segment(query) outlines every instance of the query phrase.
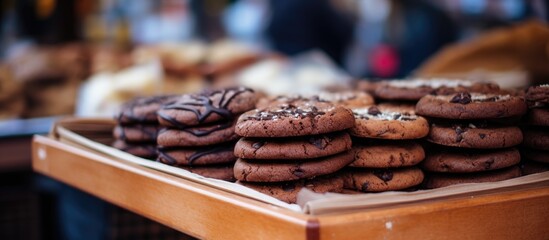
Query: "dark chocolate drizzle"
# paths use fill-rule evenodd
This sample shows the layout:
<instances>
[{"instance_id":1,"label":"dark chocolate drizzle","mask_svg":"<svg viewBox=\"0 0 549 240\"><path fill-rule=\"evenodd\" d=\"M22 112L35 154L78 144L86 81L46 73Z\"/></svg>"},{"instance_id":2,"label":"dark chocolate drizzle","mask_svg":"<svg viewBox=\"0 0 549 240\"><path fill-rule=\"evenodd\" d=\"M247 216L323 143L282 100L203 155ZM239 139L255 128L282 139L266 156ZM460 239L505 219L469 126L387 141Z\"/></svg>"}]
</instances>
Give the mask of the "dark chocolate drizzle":
<instances>
[{"instance_id":1,"label":"dark chocolate drizzle","mask_svg":"<svg viewBox=\"0 0 549 240\"><path fill-rule=\"evenodd\" d=\"M181 129L179 130L187 132L195 136L199 137L206 136L214 132L225 129L231 127L233 123L231 122L227 122L225 123L217 124L210 128L205 128L205 129L201 127L195 128L188 128Z\"/></svg>"},{"instance_id":2,"label":"dark chocolate drizzle","mask_svg":"<svg viewBox=\"0 0 549 240\"><path fill-rule=\"evenodd\" d=\"M221 145L223 146L219 146L212 148L204 148L197 151L190 156L188 158L188 166L192 166L196 160L202 157L207 155L214 154L226 151L232 151L234 146L232 145ZM178 161L174 158L168 153L171 150L159 149L158 150L158 161L169 165L178 165Z\"/></svg>"},{"instance_id":3,"label":"dark chocolate drizzle","mask_svg":"<svg viewBox=\"0 0 549 240\"><path fill-rule=\"evenodd\" d=\"M168 105L164 105L161 109L172 109L192 112L196 115L198 122L201 123L212 114L217 114L226 120L232 119L235 116L227 108L233 99L244 92L254 92L250 88L239 87L237 88L230 88L212 91L206 91L199 94L191 95L186 95L174 103ZM160 117L170 123L174 126L180 128L184 128L188 127L171 116L165 114L159 113L159 117ZM212 97L218 94L222 94L219 100L213 103ZM200 112L200 108L204 108L204 111Z\"/></svg>"}]
</instances>

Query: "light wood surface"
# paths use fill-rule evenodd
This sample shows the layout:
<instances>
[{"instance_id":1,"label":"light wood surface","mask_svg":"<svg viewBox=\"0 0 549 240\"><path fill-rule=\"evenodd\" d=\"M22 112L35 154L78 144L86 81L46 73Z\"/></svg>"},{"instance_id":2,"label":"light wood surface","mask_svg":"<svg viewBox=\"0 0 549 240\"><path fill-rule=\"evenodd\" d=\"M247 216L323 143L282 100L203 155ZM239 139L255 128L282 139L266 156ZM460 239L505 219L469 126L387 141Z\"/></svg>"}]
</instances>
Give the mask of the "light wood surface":
<instances>
[{"instance_id":1,"label":"light wood surface","mask_svg":"<svg viewBox=\"0 0 549 240\"><path fill-rule=\"evenodd\" d=\"M295 212L243 197L142 167L108 158L103 155L79 148L45 137L35 136L33 143L33 168L37 171L83 190L110 202L196 237L208 239L490 239L549 239L549 186L523 190L517 189L500 193L464 199L446 200L385 209L313 216Z\"/></svg>"}]
</instances>

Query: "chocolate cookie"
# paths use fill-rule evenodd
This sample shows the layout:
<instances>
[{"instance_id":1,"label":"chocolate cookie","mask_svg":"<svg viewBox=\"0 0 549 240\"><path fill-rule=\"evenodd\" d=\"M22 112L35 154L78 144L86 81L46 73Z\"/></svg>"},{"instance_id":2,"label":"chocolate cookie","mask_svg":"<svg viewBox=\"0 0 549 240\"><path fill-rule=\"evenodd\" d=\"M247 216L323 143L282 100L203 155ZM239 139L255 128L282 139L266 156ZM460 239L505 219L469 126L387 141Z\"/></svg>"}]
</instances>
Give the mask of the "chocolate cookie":
<instances>
[{"instance_id":1,"label":"chocolate cookie","mask_svg":"<svg viewBox=\"0 0 549 240\"><path fill-rule=\"evenodd\" d=\"M317 158L335 154L345 151L350 150L352 143L349 134L345 132L337 132L320 135L316 135L290 139L282 138L241 138L237 143L234 150L234 154L238 157L246 159L306 159Z\"/></svg>"},{"instance_id":2,"label":"chocolate cookie","mask_svg":"<svg viewBox=\"0 0 549 240\"><path fill-rule=\"evenodd\" d=\"M525 95L526 100L530 103L531 106L541 106L545 105L545 106L549 105L549 84L546 84L542 85L529 87Z\"/></svg>"},{"instance_id":3,"label":"chocolate cookie","mask_svg":"<svg viewBox=\"0 0 549 240\"><path fill-rule=\"evenodd\" d=\"M398 141L394 142L384 142L376 144L354 144L353 149L355 160L349 166L355 167L374 168L388 168L412 166L417 164L423 160L425 156L425 153L422 146L414 142L402 141Z\"/></svg>"},{"instance_id":4,"label":"chocolate cookie","mask_svg":"<svg viewBox=\"0 0 549 240\"><path fill-rule=\"evenodd\" d=\"M526 120L525 122L530 125L541 126L549 126L549 108L532 108L531 110L530 108L526 116Z\"/></svg>"},{"instance_id":5,"label":"chocolate cookie","mask_svg":"<svg viewBox=\"0 0 549 240\"><path fill-rule=\"evenodd\" d=\"M131 154L140 157L148 159L155 159L157 155L157 147L155 143L134 143L136 144L126 142L121 140L116 140L112 145L113 147Z\"/></svg>"},{"instance_id":6,"label":"chocolate cookie","mask_svg":"<svg viewBox=\"0 0 549 240\"><path fill-rule=\"evenodd\" d=\"M492 83L488 83L474 82L465 80L449 79L410 79L406 80L400 80L386 81L380 84L378 88L374 91L377 98L388 100L399 100L416 101L429 94L441 95L442 94L451 94L462 91L471 91L485 93L495 92L499 90L499 86Z\"/></svg>"},{"instance_id":7,"label":"chocolate cookie","mask_svg":"<svg viewBox=\"0 0 549 240\"><path fill-rule=\"evenodd\" d=\"M527 150L526 148L521 150L521 154L523 157L525 159L541 163L549 164L549 149L542 150L532 149L528 148Z\"/></svg>"},{"instance_id":8,"label":"chocolate cookie","mask_svg":"<svg viewBox=\"0 0 549 240\"><path fill-rule=\"evenodd\" d=\"M252 89L241 87L234 87L221 90L207 91L197 94L182 95L177 101L171 104L164 105L158 112L158 120L161 125L176 128L187 128L190 126L195 126L200 124L211 123L219 121L227 121L232 119L239 114L254 108L256 101L256 95Z\"/></svg>"},{"instance_id":9,"label":"chocolate cookie","mask_svg":"<svg viewBox=\"0 0 549 240\"><path fill-rule=\"evenodd\" d=\"M205 147L188 149L186 148L162 149L158 149L158 156L157 161L170 165L174 165L193 166L217 164L228 163L232 163L236 161L236 158L233 153L234 143L229 144L225 144L214 146L209 146Z\"/></svg>"},{"instance_id":10,"label":"chocolate cookie","mask_svg":"<svg viewBox=\"0 0 549 240\"><path fill-rule=\"evenodd\" d=\"M521 176L521 170L517 165L512 167L487 172L469 173L454 174L448 173L433 173L428 175L424 184L425 187L430 189L435 188L439 188L448 186L453 185L467 183L475 183L494 182L501 181L514 178Z\"/></svg>"},{"instance_id":11,"label":"chocolate cookie","mask_svg":"<svg viewBox=\"0 0 549 240\"><path fill-rule=\"evenodd\" d=\"M117 118L118 122L122 124L143 123L158 123L156 111L160 109L162 105L171 103L177 99L177 96L155 96L153 97L140 97L126 103L121 107L121 111L118 113Z\"/></svg>"},{"instance_id":12,"label":"chocolate cookie","mask_svg":"<svg viewBox=\"0 0 549 240\"><path fill-rule=\"evenodd\" d=\"M280 137L299 136L314 135L344 130L354 126L354 119L352 114L348 109L325 102L297 101L290 104L282 104L269 106L263 109L258 109L246 112L239 117L236 129L236 133L241 136L248 137Z\"/></svg>"},{"instance_id":13,"label":"chocolate cookie","mask_svg":"<svg viewBox=\"0 0 549 240\"><path fill-rule=\"evenodd\" d=\"M156 142L157 136L161 126L150 124L151 125L139 124L128 125L124 126L118 125L113 129L113 134L116 139L123 140L127 142Z\"/></svg>"},{"instance_id":14,"label":"chocolate cookie","mask_svg":"<svg viewBox=\"0 0 549 240\"><path fill-rule=\"evenodd\" d=\"M549 130L545 130L529 128L530 129L525 129L523 130L524 136L524 140L523 145L530 148L535 149L544 150L548 150L549 148Z\"/></svg>"},{"instance_id":15,"label":"chocolate cookie","mask_svg":"<svg viewBox=\"0 0 549 240\"><path fill-rule=\"evenodd\" d=\"M282 162L281 160L277 160L270 162L261 162L239 159L235 162L234 170L235 177L239 180L249 182L278 182L312 178L317 176L330 174L335 172L344 167L354 160L351 151L338 154L313 160L303 161Z\"/></svg>"},{"instance_id":16,"label":"chocolate cookie","mask_svg":"<svg viewBox=\"0 0 549 240\"><path fill-rule=\"evenodd\" d=\"M215 144L237 140L238 138L234 131L236 121L231 122L219 123L207 126L195 127L183 129L162 129L159 133L157 139L158 145L164 147L174 147L178 146L183 147L200 146L215 145Z\"/></svg>"},{"instance_id":17,"label":"chocolate cookie","mask_svg":"<svg viewBox=\"0 0 549 240\"><path fill-rule=\"evenodd\" d=\"M234 177L233 165L231 164L227 164L229 165L219 165L197 166L191 166L193 167L185 166L177 166L179 167L193 173L200 175L204 177L218 179L233 182L237 180Z\"/></svg>"},{"instance_id":18,"label":"chocolate cookie","mask_svg":"<svg viewBox=\"0 0 549 240\"><path fill-rule=\"evenodd\" d=\"M470 152L457 149L433 151L431 150L421 165L424 170L435 172L450 172L457 173L478 172L499 169L508 167L519 164L521 158L518 150L514 148L510 148L506 149L489 151L474 151Z\"/></svg>"},{"instance_id":19,"label":"chocolate cookie","mask_svg":"<svg viewBox=\"0 0 549 240\"><path fill-rule=\"evenodd\" d=\"M349 130L351 135L359 137L387 139L414 139L421 138L427 135L429 131L427 119L405 111L396 111L396 109L385 109L374 106L366 108L358 108L352 109L355 120L355 126Z\"/></svg>"},{"instance_id":20,"label":"chocolate cookie","mask_svg":"<svg viewBox=\"0 0 549 240\"><path fill-rule=\"evenodd\" d=\"M522 131L518 127L512 126L495 126L491 127L483 124L451 124L432 124L427 140L434 143L447 146L467 148L489 149L494 148L505 148L515 146L521 143L523 139Z\"/></svg>"},{"instance_id":21,"label":"chocolate cookie","mask_svg":"<svg viewBox=\"0 0 549 240\"><path fill-rule=\"evenodd\" d=\"M341 178L332 176L327 176L325 177L318 177L313 179L284 182L268 183L256 183L237 181L237 184L245 186L288 203L296 203L298 194L301 189L306 188L318 193L335 192L341 192L343 189L343 181Z\"/></svg>"},{"instance_id":22,"label":"chocolate cookie","mask_svg":"<svg viewBox=\"0 0 549 240\"><path fill-rule=\"evenodd\" d=\"M432 95L428 95L420 99L416 106L416 113L420 115L439 118L452 119L480 119L503 118L522 116L526 113L527 107L523 99L520 97L508 95L485 94L462 92L451 95L442 95L436 96Z\"/></svg>"},{"instance_id":23,"label":"chocolate cookie","mask_svg":"<svg viewBox=\"0 0 549 240\"><path fill-rule=\"evenodd\" d=\"M392 169L363 169L353 168L348 169L343 173L344 177L344 188L367 192L378 192L398 190L406 189L413 186L419 185L424 180L424 174L419 168L411 167L412 168Z\"/></svg>"}]
</instances>

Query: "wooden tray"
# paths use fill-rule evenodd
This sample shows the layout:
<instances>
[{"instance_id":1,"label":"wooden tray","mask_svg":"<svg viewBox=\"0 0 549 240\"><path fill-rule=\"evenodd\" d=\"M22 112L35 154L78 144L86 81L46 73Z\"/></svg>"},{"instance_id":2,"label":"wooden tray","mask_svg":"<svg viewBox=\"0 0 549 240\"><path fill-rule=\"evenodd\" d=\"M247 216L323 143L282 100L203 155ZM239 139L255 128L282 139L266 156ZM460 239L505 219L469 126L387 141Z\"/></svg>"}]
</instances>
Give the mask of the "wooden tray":
<instances>
[{"instance_id":1,"label":"wooden tray","mask_svg":"<svg viewBox=\"0 0 549 240\"><path fill-rule=\"evenodd\" d=\"M137 165L111 158L105 155L55 140L47 137L35 136L33 142L33 168L38 172L59 180L115 204L198 238L213 239L359 239L438 239L442 238L455 239L549 239L549 186L545 185L520 189L510 189L485 195L439 201L427 202L378 209L315 215L308 215L251 199Z\"/></svg>"}]
</instances>

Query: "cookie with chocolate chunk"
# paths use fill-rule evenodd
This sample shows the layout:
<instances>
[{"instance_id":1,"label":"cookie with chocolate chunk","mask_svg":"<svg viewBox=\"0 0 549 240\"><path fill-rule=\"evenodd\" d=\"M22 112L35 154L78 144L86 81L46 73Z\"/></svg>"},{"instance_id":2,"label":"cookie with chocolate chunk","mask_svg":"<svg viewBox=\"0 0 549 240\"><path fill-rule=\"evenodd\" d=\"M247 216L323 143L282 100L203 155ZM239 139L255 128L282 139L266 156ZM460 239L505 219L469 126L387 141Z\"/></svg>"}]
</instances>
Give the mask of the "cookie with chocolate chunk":
<instances>
[{"instance_id":1,"label":"cookie with chocolate chunk","mask_svg":"<svg viewBox=\"0 0 549 240\"><path fill-rule=\"evenodd\" d=\"M424 180L424 174L419 168L415 167L410 168L390 169L371 169L349 168L343 173L344 185L345 188L365 192L378 192L400 190L406 189L413 186L419 185Z\"/></svg>"},{"instance_id":2,"label":"cookie with chocolate chunk","mask_svg":"<svg viewBox=\"0 0 549 240\"><path fill-rule=\"evenodd\" d=\"M506 180L522 176L521 169L517 166L507 168L485 172L469 173L432 173L427 175L424 184L425 187L431 189L444 187L452 185L467 183L477 183L494 182Z\"/></svg>"},{"instance_id":3,"label":"cookie with chocolate chunk","mask_svg":"<svg viewBox=\"0 0 549 240\"><path fill-rule=\"evenodd\" d=\"M231 120L240 114L249 110L253 109L257 100L254 91L248 88L240 87L235 87L226 89L205 91L198 94L191 94L183 95L174 102L170 104L166 104L162 108L158 110L158 120L161 125L173 128L185 129L194 126L223 121L227 121Z\"/></svg>"},{"instance_id":4,"label":"cookie with chocolate chunk","mask_svg":"<svg viewBox=\"0 0 549 240\"><path fill-rule=\"evenodd\" d=\"M142 97L136 98L126 103L122 106L120 111L116 117L119 123L124 125L136 123L149 123L153 124L158 122L157 117L157 112L163 104L168 104L174 101L179 97L176 96L155 96L151 97Z\"/></svg>"},{"instance_id":5,"label":"cookie with chocolate chunk","mask_svg":"<svg viewBox=\"0 0 549 240\"><path fill-rule=\"evenodd\" d=\"M460 92L460 93L449 95L428 95L420 99L416 106L416 113L420 115L424 116L448 119L480 119L503 118L508 118L521 116L526 113L527 107L523 98L516 96L507 95L487 94L478 93Z\"/></svg>"},{"instance_id":6,"label":"cookie with chocolate chunk","mask_svg":"<svg viewBox=\"0 0 549 240\"><path fill-rule=\"evenodd\" d=\"M157 161L168 165L187 166L196 166L217 164L232 163L236 161L236 158L233 153L234 143L230 143L228 144L224 144L204 147L192 148L164 148L158 149L158 154Z\"/></svg>"},{"instance_id":7,"label":"cookie with chocolate chunk","mask_svg":"<svg viewBox=\"0 0 549 240\"><path fill-rule=\"evenodd\" d=\"M167 128L160 131L157 138L158 145L164 147L182 147L201 146L214 145L220 143L234 141L240 138L235 133L235 127L236 119L231 122L221 122L209 125L192 127L181 129Z\"/></svg>"},{"instance_id":8,"label":"cookie with chocolate chunk","mask_svg":"<svg viewBox=\"0 0 549 240\"><path fill-rule=\"evenodd\" d=\"M427 156L421 165L424 170L435 172L451 172L455 173L478 172L504 168L516 165L520 162L521 157L519 152L516 148L512 148L497 150L481 151L464 151L461 149L446 149L436 148L428 152Z\"/></svg>"},{"instance_id":9,"label":"cookie with chocolate chunk","mask_svg":"<svg viewBox=\"0 0 549 240\"><path fill-rule=\"evenodd\" d=\"M484 149L505 148L515 146L521 143L523 139L523 135L520 129L515 126L504 126L492 125L484 123L456 124L433 123L431 126L427 140L436 144L455 147Z\"/></svg>"},{"instance_id":10,"label":"cookie with chocolate chunk","mask_svg":"<svg viewBox=\"0 0 549 240\"><path fill-rule=\"evenodd\" d=\"M179 167L193 173L200 175L204 177L217 179L232 182L237 181L234 177L233 170L233 165L231 164L223 164L222 165L218 165L196 166L177 166Z\"/></svg>"},{"instance_id":11,"label":"cookie with chocolate chunk","mask_svg":"<svg viewBox=\"0 0 549 240\"><path fill-rule=\"evenodd\" d=\"M257 183L237 181L237 184L239 184L255 190L264 194L269 195L282 201L289 203L296 203L298 194L304 187L317 193L336 192L341 192L343 189L343 180L337 176L326 176L324 177L318 177L313 179L293 181L269 183Z\"/></svg>"},{"instance_id":12,"label":"cookie with chocolate chunk","mask_svg":"<svg viewBox=\"0 0 549 240\"><path fill-rule=\"evenodd\" d=\"M246 159L304 159L317 158L331 155L350 150L352 143L349 134L345 132L336 132L320 135L315 135L289 139L283 138L241 138L237 143L234 149L234 154L238 157Z\"/></svg>"},{"instance_id":13,"label":"cookie with chocolate chunk","mask_svg":"<svg viewBox=\"0 0 549 240\"><path fill-rule=\"evenodd\" d=\"M282 137L299 136L314 135L344 130L354 126L354 119L352 114L348 109L327 102L309 101L295 101L291 103L285 103L274 105L270 105L262 109L251 110L241 115L238 120L235 131L238 135L246 137Z\"/></svg>"},{"instance_id":14,"label":"cookie with chocolate chunk","mask_svg":"<svg viewBox=\"0 0 549 240\"><path fill-rule=\"evenodd\" d=\"M545 129L528 128L523 130L524 134L524 140L523 145L530 148L534 149L543 150L548 150L549 148L549 130Z\"/></svg>"},{"instance_id":15,"label":"cookie with chocolate chunk","mask_svg":"<svg viewBox=\"0 0 549 240\"><path fill-rule=\"evenodd\" d=\"M123 140L127 142L156 142L157 135L160 130L160 126L152 124L134 124L130 125L124 125L126 126L118 125L113 129L113 135L116 139Z\"/></svg>"},{"instance_id":16,"label":"cookie with chocolate chunk","mask_svg":"<svg viewBox=\"0 0 549 240\"><path fill-rule=\"evenodd\" d=\"M425 153L422 146L416 142L400 141L385 141L381 142L361 144L357 143L353 145L352 151L354 152L355 159L349 166L353 167L374 168L388 168L412 166L421 162L425 158Z\"/></svg>"},{"instance_id":17,"label":"cookie with chocolate chunk","mask_svg":"<svg viewBox=\"0 0 549 240\"><path fill-rule=\"evenodd\" d=\"M250 182L274 182L289 181L301 179L306 179L314 177L334 173L347 165L354 160L351 152L345 152L338 154L316 159L308 159L303 161L291 160L293 161L273 160L269 162L238 159L234 166L234 173L236 178L241 181Z\"/></svg>"},{"instance_id":18,"label":"cookie with chocolate chunk","mask_svg":"<svg viewBox=\"0 0 549 240\"><path fill-rule=\"evenodd\" d=\"M427 120L424 118L404 110L395 109L391 108L387 109L374 106L364 108L356 108L352 109L355 120L355 126L349 130L351 135L359 137L385 139L416 139L424 137L428 134L429 128Z\"/></svg>"},{"instance_id":19,"label":"cookie with chocolate chunk","mask_svg":"<svg viewBox=\"0 0 549 240\"><path fill-rule=\"evenodd\" d=\"M124 141L120 140L116 140L112 145L113 147L133 155L144 158L149 159L155 159L157 155L157 147L155 143L128 143Z\"/></svg>"},{"instance_id":20,"label":"cookie with chocolate chunk","mask_svg":"<svg viewBox=\"0 0 549 240\"><path fill-rule=\"evenodd\" d=\"M401 80L385 81L379 84L378 88L375 91L375 97L386 100L395 100L416 101L429 94L440 95L453 94L462 91L471 91L483 93L490 93L499 91L499 86L495 84L487 82L474 82L465 80L451 79L409 79L405 80Z\"/></svg>"}]
</instances>

